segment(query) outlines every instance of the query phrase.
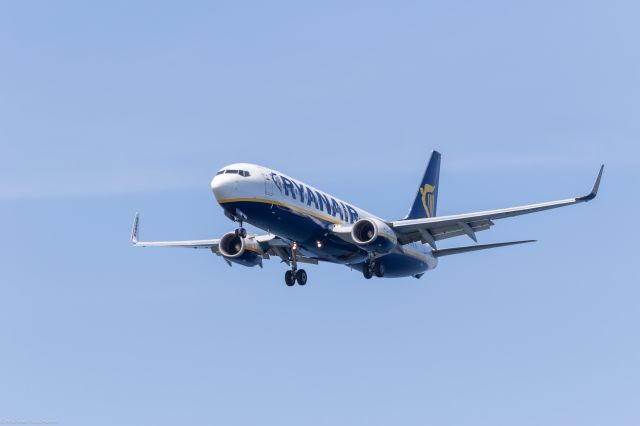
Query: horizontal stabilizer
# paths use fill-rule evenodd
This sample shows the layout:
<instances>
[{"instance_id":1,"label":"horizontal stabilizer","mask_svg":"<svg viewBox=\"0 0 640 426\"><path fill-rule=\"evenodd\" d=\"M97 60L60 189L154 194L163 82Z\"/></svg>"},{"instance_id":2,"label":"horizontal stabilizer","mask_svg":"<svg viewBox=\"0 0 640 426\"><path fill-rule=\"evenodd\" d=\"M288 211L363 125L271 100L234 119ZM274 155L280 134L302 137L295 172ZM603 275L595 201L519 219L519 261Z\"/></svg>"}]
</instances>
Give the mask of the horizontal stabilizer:
<instances>
[{"instance_id":1,"label":"horizontal stabilizer","mask_svg":"<svg viewBox=\"0 0 640 426\"><path fill-rule=\"evenodd\" d=\"M537 240L524 240L522 241L518 241L498 243L469 246L452 248L435 250L433 251L433 255L437 257L458 254L475 251L488 249L507 246L534 242Z\"/></svg>"}]
</instances>

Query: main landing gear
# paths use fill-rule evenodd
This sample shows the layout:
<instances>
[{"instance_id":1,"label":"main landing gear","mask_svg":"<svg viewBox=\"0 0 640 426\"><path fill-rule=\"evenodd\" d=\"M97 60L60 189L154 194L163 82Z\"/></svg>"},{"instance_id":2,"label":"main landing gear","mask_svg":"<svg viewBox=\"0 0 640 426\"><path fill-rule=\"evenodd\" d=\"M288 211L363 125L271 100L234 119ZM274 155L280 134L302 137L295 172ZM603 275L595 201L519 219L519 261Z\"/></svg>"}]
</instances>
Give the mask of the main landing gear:
<instances>
[{"instance_id":1,"label":"main landing gear","mask_svg":"<svg viewBox=\"0 0 640 426\"><path fill-rule=\"evenodd\" d=\"M285 276L285 282L287 286L293 286L296 282L303 287L307 281L307 272L303 269L299 270L290 270L286 271Z\"/></svg>"},{"instance_id":2,"label":"main landing gear","mask_svg":"<svg viewBox=\"0 0 640 426\"><path fill-rule=\"evenodd\" d=\"M303 269L297 269L297 260L296 256L297 246L295 242L291 249L291 263L292 269L285 272L285 282L287 286L293 286L296 282L303 287L307 282L307 272Z\"/></svg>"},{"instance_id":3,"label":"main landing gear","mask_svg":"<svg viewBox=\"0 0 640 426\"><path fill-rule=\"evenodd\" d=\"M371 279L374 275L377 277L382 278L385 273L384 264L377 262L373 259L371 259L365 263L363 269L363 275L365 279Z\"/></svg>"}]
</instances>

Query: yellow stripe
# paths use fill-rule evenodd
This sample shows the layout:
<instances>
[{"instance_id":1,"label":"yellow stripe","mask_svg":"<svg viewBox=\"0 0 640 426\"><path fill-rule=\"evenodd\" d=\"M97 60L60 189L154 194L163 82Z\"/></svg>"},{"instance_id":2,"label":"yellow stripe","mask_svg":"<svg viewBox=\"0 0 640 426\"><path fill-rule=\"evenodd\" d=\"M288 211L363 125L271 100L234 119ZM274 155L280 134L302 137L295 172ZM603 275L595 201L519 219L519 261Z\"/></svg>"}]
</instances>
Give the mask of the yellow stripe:
<instances>
[{"instance_id":1,"label":"yellow stripe","mask_svg":"<svg viewBox=\"0 0 640 426\"><path fill-rule=\"evenodd\" d=\"M341 224L347 222L342 221L322 215L306 209L301 208L277 201L273 200L260 199L252 198L235 198L231 199L227 199L218 201L220 205L221 204L236 202L254 202L259 203L276 205L284 207L310 215L324 220L336 224Z\"/></svg>"}]
</instances>

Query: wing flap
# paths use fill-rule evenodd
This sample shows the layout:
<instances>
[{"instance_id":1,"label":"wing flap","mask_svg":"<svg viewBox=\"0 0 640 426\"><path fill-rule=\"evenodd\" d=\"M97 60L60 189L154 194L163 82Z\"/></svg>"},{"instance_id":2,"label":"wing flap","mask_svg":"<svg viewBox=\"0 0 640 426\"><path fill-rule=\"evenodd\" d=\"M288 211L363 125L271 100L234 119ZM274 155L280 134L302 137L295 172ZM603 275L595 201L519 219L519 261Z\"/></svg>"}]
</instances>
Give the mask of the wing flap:
<instances>
[{"instance_id":1,"label":"wing flap","mask_svg":"<svg viewBox=\"0 0 640 426\"><path fill-rule=\"evenodd\" d=\"M398 238L402 245L415 241L420 241L423 243L428 243L433 246L428 237L430 234L434 241L437 241L464 235L468 235L458 221L454 223L440 226L426 227L416 227L414 230L404 231L400 234ZM477 232L489 229L489 228L495 224L490 220L487 219L479 221L471 222L466 222L473 232ZM421 233L420 230L425 230L429 233L426 236Z\"/></svg>"}]
</instances>

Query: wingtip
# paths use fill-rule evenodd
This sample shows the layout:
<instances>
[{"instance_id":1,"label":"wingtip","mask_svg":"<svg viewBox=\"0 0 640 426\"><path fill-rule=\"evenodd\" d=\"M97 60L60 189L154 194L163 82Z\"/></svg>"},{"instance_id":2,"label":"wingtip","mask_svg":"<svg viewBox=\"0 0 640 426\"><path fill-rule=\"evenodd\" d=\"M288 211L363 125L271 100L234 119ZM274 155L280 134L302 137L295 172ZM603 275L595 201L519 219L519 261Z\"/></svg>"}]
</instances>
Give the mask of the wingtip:
<instances>
[{"instance_id":1,"label":"wingtip","mask_svg":"<svg viewBox=\"0 0 640 426\"><path fill-rule=\"evenodd\" d=\"M136 245L138 242L139 222L139 213L136 213L135 215L131 233L131 237L130 240L133 245Z\"/></svg>"},{"instance_id":2,"label":"wingtip","mask_svg":"<svg viewBox=\"0 0 640 426\"><path fill-rule=\"evenodd\" d=\"M599 171L596 181L592 190L592 194L597 195L600 183L603 173L605 165L603 164L602 164Z\"/></svg>"},{"instance_id":3,"label":"wingtip","mask_svg":"<svg viewBox=\"0 0 640 426\"><path fill-rule=\"evenodd\" d=\"M590 193L587 195L580 197L577 198L578 201L589 201L595 198L596 198L598 192L602 177L604 168L604 164L602 164L600 168L596 179L592 189Z\"/></svg>"}]
</instances>

